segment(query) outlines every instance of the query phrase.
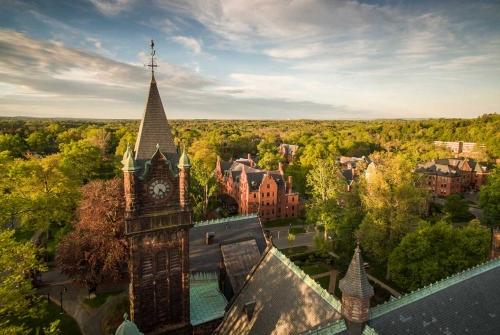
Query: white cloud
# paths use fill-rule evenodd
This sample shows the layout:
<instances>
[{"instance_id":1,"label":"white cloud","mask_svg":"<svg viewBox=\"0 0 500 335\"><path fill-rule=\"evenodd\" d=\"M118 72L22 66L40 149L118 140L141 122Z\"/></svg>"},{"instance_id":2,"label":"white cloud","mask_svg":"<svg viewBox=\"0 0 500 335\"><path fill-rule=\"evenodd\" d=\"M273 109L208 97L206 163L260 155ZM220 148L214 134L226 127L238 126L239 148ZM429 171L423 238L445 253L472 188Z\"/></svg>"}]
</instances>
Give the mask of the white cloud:
<instances>
[{"instance_id":1,"label":"white cloud","mask_svg":"<svg viewBox=\"0 0 500 335\"><path fill-rule=\"evenodd\" d=\"M198 54L202 52L202 43L194 38L185 36L176 36L172 38L174 39L174 41L192 51L193 53Z\"/></svg>"},{"instance_id":2,"label":"white cloud","mask_svg":"<svg viewBox=\"0 0 500 335\"><path fill-rule=\"evenodd\" d=\"M105 15L111 16L116 15L132 7L135 1L136 0L89 0L99 11Z\"/></svg>"}]
</instances>

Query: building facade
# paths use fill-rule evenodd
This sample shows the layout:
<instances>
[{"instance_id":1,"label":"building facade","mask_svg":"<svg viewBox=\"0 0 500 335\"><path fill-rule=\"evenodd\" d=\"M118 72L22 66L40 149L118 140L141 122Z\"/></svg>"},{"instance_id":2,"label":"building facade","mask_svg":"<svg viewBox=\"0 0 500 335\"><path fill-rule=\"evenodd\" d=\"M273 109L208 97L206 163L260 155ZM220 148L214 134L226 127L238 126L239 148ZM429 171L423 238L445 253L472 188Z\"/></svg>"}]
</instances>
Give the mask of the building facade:
<instances>
[{"instance_id":1,"label":"building facade","mask_svg":"<svg viewBox=\"0 0 500 335\"><path fill-rule=\"evenodd\" d=\"M422 174L423 178L421 182L425 186L436 196L447 196L451 194L457 194L469 191L477 191L486 181L487 176L489 172L487 168L474 160L451 158L449 159L441 159L422 164L417 167L416 172Z\"/></svg>"},{"instance_id":2,"label":"building facade","mask_svg":"<svg viewBox=\"0 0 500 335\"><path fill-rule=\"evenodd\" d=\"M278 171L269 171L258 168L250 155L245 159L240 159L233 161L223 161L218 156L215 172L219 188L219 194L231 197L237 204L239 213L243 214L258 213L262 220L266 221L283 218L292 218L298 216L301 208L301 204L299 194L292 189L292 180L291 176L285 177L283 166L280 162Z\"/></svg>"},{"instance_id":3,"label":"building facade","mask_svg":"<svg viewBox=\"0 0 500 335\"><path fill-rule=\"evenodd\" d=\"M290 163L294 160L299 148L299 146L290 144L283 143L279 145L278 150L279 154L289 163Z\"/></svg>"}]
</instances>

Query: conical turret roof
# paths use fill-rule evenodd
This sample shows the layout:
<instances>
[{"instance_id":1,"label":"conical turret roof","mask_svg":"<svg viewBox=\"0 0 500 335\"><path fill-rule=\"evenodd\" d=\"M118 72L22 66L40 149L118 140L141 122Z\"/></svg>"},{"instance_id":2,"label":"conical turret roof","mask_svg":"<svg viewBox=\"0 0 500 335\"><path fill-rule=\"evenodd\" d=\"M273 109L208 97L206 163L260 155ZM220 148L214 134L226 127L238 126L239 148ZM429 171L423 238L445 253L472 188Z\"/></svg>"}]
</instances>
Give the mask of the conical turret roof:
<instances>
[{"instance_id":1,"label":"conical turret roof","mask_svg":"<svg viewBox=\"0 0 500 335\"><path fill-rule=\"evenodd\" d=\"M157 144L160 146L162 152L176 154L176 149L170 127L168 123L156 82L155 78L153 73L151 81L148 98L144 115L142 119L135 147L135 160L149 160L155 152Z\"/></svg>"},{"instance_id":2,"label":"conical turret roof","mask_svg":"<svg viewBox=\"0 0 500 335\"><path fill-rule=\"evenodd\" d=\"M352 297L363 298L371 298L374 294L373 287L369 284L367 276L364 267L364 263L362 259L361 252L358 244L357 246L347 272L345 276L339 283L339 287L342 293Z\"/></svg>"}]
</instances>

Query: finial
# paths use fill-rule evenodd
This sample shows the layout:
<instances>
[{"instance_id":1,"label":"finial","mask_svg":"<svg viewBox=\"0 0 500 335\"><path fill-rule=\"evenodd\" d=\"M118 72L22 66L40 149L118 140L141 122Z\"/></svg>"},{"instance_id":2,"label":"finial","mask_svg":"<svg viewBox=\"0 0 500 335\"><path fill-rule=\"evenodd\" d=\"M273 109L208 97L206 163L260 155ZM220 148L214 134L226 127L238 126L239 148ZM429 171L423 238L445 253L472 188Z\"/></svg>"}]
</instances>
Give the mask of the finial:
<instances>
[{"instance_id":1,"label":"finial","mask_svg":"<svg viewBox=\"0 0 500 335\"><path fill-rule=\"evenodd\" d=\"M159 149L160 147L159 143L156 144L156 149Z\"/></svg>"},{"instance_id":2,"label":"finial","mask_svg":"<svg viewBox=\"0 0 500 335\"><path fill-rule=\"evenodd\" d=\"M151 40L151 45L150 43L151 51L151 63L147 65L147 66L151 68L152 74L153 77L154 75L154 68L159 66L155 63L155 59L154 57L156 52L154 48L155 44L154 45L154 40Z\"/></svg>"},{"instance_id":3,"label":"finial","mask_svg":"<svg viewBox=\"0 0 500 335\"><path fill-rule=\"evenodd\" d=\"M123 315L124 322L125 321L129 320L128 319L128 313L125 312Z\"/></svg>"}]
</instances>

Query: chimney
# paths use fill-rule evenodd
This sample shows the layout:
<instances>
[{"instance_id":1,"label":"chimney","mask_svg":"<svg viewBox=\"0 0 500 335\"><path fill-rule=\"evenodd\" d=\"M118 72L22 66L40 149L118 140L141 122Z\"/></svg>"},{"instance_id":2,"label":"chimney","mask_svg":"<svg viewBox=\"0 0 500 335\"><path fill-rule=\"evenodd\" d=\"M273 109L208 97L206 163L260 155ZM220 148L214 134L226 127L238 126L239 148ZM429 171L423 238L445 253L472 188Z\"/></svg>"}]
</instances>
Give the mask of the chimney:
<instances>
[{"instance_id":1,"label":"chimney","mask_svg":"<svg viewBox=\"0 0 500 335\"><path fill-rule=\"evenodd\" d=\"M283 176L284 176L284 172L283 163L281 162L280 161L278 167L279 173Z\"/></svg>"},{"instance_id":2,"label":"chimney","mask_svg":"<svg viewBox=\"0 0 500 335\"><path fill-rule=\"evenodd\" d=\"M254 162L250 153L248 153L247 156L247 160L249 161L250 167L254 167Z\"/></svg>"},{"instance_id":3,"label":"chimney","mask_svg":"<svg viewBox=\"0 0 500 335\"><path fill-rule=\"evenodd\" d=\"M288 176L287 189L289 194L290 193L292 192L292 176Z\"/></svg>"},{"instance_id":4,"label":"chimney","mask_svg":"<svg viewBox=\"0 0 500 335\"><path fill-rule=\"evenodd\" d=\"M210 245L213 244L215 237L215 232L207 232L206 235L205 239L205 243L206 245Z\"/></svg>"}]
</instances>

